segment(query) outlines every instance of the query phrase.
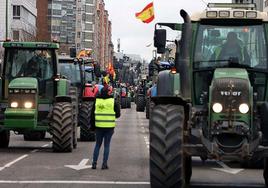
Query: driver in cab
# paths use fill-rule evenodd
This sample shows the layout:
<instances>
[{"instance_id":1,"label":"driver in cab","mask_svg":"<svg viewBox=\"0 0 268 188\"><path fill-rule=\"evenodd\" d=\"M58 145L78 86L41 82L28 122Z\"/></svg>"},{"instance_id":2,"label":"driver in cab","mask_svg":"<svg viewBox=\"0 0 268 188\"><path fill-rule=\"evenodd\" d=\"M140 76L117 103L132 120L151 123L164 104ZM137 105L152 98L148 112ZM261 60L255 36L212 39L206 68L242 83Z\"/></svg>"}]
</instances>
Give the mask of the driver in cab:
<instances>
[{"instance_id":1,"label":"driver in cab","mask_svg":"<svg viewBox=\"0 0 268 188\"><path fill-rule=\"evenodd\" d=\"M249 65L250 67L250 58L246 48L241 45L242 41L239 40L236 33L234 32L230 32L227 34L227 38L225 43L220 46L216 47L215 51L214 52L211 57L211 60L221 60L225 61L231 59L229 58L233 58L237 59L239 64Z\"/></svg>"}]
</instances>

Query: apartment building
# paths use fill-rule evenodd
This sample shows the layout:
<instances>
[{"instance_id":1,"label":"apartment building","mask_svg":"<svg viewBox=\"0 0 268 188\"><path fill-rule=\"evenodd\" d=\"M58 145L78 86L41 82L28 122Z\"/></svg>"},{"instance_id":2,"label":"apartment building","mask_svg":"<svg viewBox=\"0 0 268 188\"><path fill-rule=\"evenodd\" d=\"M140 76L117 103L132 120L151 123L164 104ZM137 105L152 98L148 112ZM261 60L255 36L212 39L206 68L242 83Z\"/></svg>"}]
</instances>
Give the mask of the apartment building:
<instances>
[{"instance_id":1,"label":"apartment building","mask_svg":"<svg viewBox=\"0 0 268 188\"><path fill-rule=\"evenodd\" d=\"M0 39L4 39L6 34L6 2L8 2L8 38L9 38L15 41L32 41L36 40L36 21L37 13L36 4L36 0L12 0L8 1L0 1L0 17L4 19L0 19Z\"/></svg>"},{"instance_id":2,"label":"apartment building","mask_svg":"<svg viewBox=\"0 0 268 188\"><path fill-rule=\"evenodd\" d=\"M37 39L40 41L48 41L55 40L59 41L60 45L60 53L65 53L69 54L69 50L71 47L75 47L76 25L76 15L77 11L76 6L76 1L64 0L38 0L37 3L38 13L37 22L38 30Z\"/></svg>"}]
</instances>

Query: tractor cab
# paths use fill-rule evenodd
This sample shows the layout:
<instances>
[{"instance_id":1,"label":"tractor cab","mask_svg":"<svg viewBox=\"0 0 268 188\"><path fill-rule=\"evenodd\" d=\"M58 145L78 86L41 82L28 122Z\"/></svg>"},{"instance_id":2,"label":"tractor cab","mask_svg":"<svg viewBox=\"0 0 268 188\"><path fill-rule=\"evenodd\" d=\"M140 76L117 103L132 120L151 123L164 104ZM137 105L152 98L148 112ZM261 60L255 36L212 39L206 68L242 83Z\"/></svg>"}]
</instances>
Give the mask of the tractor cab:
<instances>
[{"instance_id":1,"label":"tractor cab","mask_svg":"<svg viewBox=\"0 0 268 188\"><path fill-rule=\"evenodd\" d=\"M57 73L57 64L56 56L55 52L56 44L50 44L52 45L44 44L33 44L29 43L25 44L19 43L9 43L7 42L3 45L5 49L5 58L3 68L3 79L2 86L3 88L2 97L7 100L9 94L17 93L22 91L15 90L14 88L18 89L16 85L21 82L25 83L29 88L33 92L38 92L39 97L48 99L52 100L55 94L53 90L48 88L53 88L54 83L55 85L54 78Z\"/></svg>"},{"instance_id":2,"label":"tractor cab","mask_svg":"<svg viewBox=\"0 0 268 188\"><path fill-rule=\"evenodd\" d=\"M82 80L80 71L79 64L74 62L74 58L68 56L64 56L60 55L59 58L59 67L61 75L67 78L71 81L71 85L75 87L81 87L81 80Z\"/></svg>"},{"instance_id":3,"label":"tractor cab","mask_svg":"<svg viewBox=\"0 0 268 188\"><path fill-rule=\"evenodd\" d=\"M230 160L253 166L264 166L264 181L268 187L268 130L267 126L268 102L267 84L268 72L267 46L268 20L267 13L254 10L255 4L241 4L211 3L205 11L190 16L186 11L180 10L184 23L157 23L155 27L154 44L158 53L163 54L166 50L166 27L180 32L181 39L173 41L176 45L175 64L175 71L161 71L158 76L157 83L157 95L151 98L155 105L150 116L150 142L151 186L156 188L160 185L167 187L183 187L191 181L192 156L198 156L204 159ZM168 166L174 166L173 175L159 172L166 172ZM169 158L174 152L176 156ZM176 174L182 174L179 178ZM166 181L174 178L174 181ZM168 143L178 143L173 145ZM175 132L170 133L171 129Z\"/></svg>"}]
</instances>

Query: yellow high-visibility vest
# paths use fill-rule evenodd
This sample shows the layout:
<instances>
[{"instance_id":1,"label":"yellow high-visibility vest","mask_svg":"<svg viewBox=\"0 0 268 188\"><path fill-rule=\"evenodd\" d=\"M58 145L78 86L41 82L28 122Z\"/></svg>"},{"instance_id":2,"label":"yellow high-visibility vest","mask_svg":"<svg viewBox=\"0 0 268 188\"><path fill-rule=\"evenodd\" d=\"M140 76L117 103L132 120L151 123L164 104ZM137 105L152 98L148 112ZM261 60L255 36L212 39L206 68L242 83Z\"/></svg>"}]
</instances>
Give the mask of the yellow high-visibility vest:
<instances>
[{"instance_id":1,"label":"yellow high-visibility vest","mask_svg":"<svg viewBox=\"0 0 268 188\"><path fill-rule=\"evenodd\" d=\"M114 98L110 98L106 99L97 98L96 100L95 107L95 126L101 128L112 128L116 126L115 122L116 116L115 118L114 105Z\"/></svg>"}]
</instances>

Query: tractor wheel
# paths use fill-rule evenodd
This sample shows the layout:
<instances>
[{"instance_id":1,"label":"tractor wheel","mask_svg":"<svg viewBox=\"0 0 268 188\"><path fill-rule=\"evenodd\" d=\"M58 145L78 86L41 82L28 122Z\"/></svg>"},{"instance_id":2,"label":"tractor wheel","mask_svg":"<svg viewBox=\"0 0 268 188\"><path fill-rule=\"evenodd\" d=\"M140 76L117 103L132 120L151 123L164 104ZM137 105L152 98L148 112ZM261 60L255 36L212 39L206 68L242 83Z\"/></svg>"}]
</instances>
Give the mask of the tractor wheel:
<instances>
[{"instance_id":1,"label":"tractor wheel","mask_svg":"<svg viewBox=\"0 0 268 188\"><path fill-rule=\"evenodd\" d=\"M72 152L73 146L73 108L71 103L65 102L59 102L54 105L53 110L51 127L52 141L52 147L54 152Z\"/></svg>"},{"instance_id":2,"label":"tractor wheel","mask_svg":"<svg viewBox=\"0 0 268 188\"><path fill-rule=\"evenodd\" d=\"M80 140L83 141L95 141L95 133L92 129L93 126L94 128L94 123L95 123L93 110L94 108L94 101L85 101L87 102L83 102L81 106L79 115L80 133Z\"/></svg>"},{"instance_id":3,"label":"tractor wheel","mask_svg":"<svg viewBox=\"0 0 268 188\"><path fill-rule=\"evenodd\" d=\"M264 160L264 166L263 175L265 183L265 186L268 187L268 160L267 156Z\"/></svg>"},{"instance_id":4,"label":"tractor wheel","mask_svg":"<svg viewBox=\"0 0 268 188\"><path fill-rule=\"evenodd\" d=\"M157 105L154 109L151 116L149 125L150 135L150 179L152 188L157 188L161 187L170 188L172 187L183 188L185 185L186 180L190 182L190 172L189 168L186 173L186 167L190 167L191 160L184 157L183 148L183 137L184 115L184 107L177 105ZM185 177L185 173L187 174Z\"/></svg>"},{"instance_id":5,"label":"tractor wheel","mask_svg":"<svg viewBox=\"0 0 268 188\"><path fill-rule=\"evenodd\" d=\"M73 111L74 109L73 118L73 147L74 149L77 148L77 134L78 118L78 92L76 87L70 87L69 93L72 99Z\"/></svg>"},{"instance_id":6,"label":"tractor wheel","mask_svg":"<svg viewBox=\"0 0 268 188\"><path fill-rule=\"evenodd\" d=\"M10 138L10 131L6 130L4 130L0 132L0 148L7 148L9 144Z\"/></svg>"},{"instance_id":7,"label":"tractor wheel","mask_svg":"<svg viewBox=\"0 0 268 188\"><path fill-rule=\"evenodd\" d=\"M145 108L145 100L143 95L139 95L137 98L136 109L137 112L144 112Z\"/></svg>"},{"instance_id":8,"label":"tractor wheel","mask_svg":"<svg viewBox=\"0 0 268 188\"><path fill-rule=\"evenodd\" d=\"M127 101L125 100L128 100L124 97L122 98L121 99L121 108L123 109L127 107Z\"/></svg>"},{"instance_id":9,"label":"tractor wheel","mask_svg":"<svg viewBox=\"0 0 268 188\"><path fill-rule=\"evenodd\" d=\"M39 141L43 139L44 139L46 132L44 131L31 131L27 132L23 134L25 142L26 141Z\"/></svg>"}]
</instances>

